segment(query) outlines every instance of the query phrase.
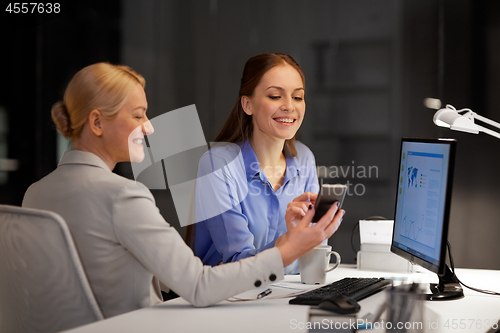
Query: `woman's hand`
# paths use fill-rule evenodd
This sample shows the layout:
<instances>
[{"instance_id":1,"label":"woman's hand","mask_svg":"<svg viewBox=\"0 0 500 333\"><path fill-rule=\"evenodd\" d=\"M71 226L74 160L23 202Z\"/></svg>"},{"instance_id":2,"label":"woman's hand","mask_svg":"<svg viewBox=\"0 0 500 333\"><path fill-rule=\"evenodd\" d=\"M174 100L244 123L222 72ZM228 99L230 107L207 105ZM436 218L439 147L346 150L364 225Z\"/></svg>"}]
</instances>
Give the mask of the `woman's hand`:
<instances>
[{"instance_id":1,"label":"woman's hand","mask_svg":"<svg viewBox=\"0 0 500 333\"><path fill-rule=\"evenodd\" d=\"M287 240L289 232L294 228L313 206L317 197L317 193L306 192L301 195L297 197L291 202L287 205L287 209L285 215L285 219L288 232L282 235L276 240L275 245L277 247L284 243Z\"/></svg>"},{"instance_id":2,"label":"woman's hand","mask_svg":"<svg viewBox=\"0 0 500 333\"><path fill-rule=\"evenodd\" d=\"M338 204L335 202L320 220L316 224L309 226L314 215L315 211L314 207L308 210L304 217L292 228L290 229L276 241L275 245L279 250L281 254L284 267L288 266L296 259L318 245L324 240L332 236L335 231L339 228L345 211L338 208Z\"/></svg>"},{"instance_id":3,"label":"woman's hand","mask_svg":"<svg viewBox=\"0 0 500 333\"><path fill-rule=\"evenodd\" d=\"M285 217L287 227L287 231L293 229L297 224L306 214L314 205L315 201L317 198L317 194L310 192L306 192L301 195L297 197L291 202L287 206Z\"/></svg>"}]
</instances>

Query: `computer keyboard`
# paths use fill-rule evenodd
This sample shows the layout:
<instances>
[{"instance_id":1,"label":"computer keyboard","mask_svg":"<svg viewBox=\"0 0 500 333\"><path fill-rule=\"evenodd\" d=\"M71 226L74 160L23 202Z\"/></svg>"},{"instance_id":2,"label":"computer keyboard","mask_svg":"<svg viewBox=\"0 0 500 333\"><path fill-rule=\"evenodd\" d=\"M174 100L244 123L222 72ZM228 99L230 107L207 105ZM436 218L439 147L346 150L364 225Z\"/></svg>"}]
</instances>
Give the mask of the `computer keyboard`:
<instances>
[{"instance_id":1,"label":"computer keyboard","mask_svg":"<svg viewBox=\"0 0 500 333\"><path fill-rule=\"evenodd\" d=\"M337 294L341 294L349 297L357 301L365 298L382 290L389 285L391 285L393 281L389 279L379 278L344 278L344 279L334 282L333 283L297 296L289 301L290 304L313 305L318 305L323 300Z\"/></svg>"}]
</instances>

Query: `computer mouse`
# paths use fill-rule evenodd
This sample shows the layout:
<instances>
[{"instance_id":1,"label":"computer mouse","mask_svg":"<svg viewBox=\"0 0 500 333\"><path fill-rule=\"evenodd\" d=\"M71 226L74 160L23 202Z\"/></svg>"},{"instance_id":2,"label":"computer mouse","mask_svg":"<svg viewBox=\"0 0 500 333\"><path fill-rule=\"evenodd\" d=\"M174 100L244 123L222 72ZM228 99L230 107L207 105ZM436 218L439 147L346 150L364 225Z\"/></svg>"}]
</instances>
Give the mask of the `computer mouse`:
<instances>
[{"instance_id":1,"label":"computer mouse","mask_svg":"<svg viewBox=\"0 0 500 333\"><path fill-rule=\"evenodd\" d=\"M360 306L355 300L347 296L341 295L334 295L322 301L319 305L320 309L328 310L340 314L351 314L359 312Z\"/></svg>"}]
</instances>

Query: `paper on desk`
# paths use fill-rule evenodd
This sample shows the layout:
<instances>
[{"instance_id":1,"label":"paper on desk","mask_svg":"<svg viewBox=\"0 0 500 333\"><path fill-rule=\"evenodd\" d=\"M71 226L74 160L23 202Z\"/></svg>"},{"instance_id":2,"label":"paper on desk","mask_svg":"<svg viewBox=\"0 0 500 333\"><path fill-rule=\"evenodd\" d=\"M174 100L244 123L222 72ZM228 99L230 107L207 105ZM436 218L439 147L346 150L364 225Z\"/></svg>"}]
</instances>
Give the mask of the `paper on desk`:
<instances>
[{"instance_id":1,"label":"paper on desk","mask_svg":"<svg viewBox=\"0 0 500 333\"><path fill-rule=\"evenodd\" d=\"M281 281L281 282L270 285L268 287L264 288L253 289L246 292L241 293L233 297L226 299L230 302L251 301L269 299L289 298L294 297L310 290L316 289L324 285L313 285L303 284L296 282L287 282ZM270 295L260 299L257 299L257 295L263 291L268 288L271 288L272 292Z\"/></svg>"}]
</instances>

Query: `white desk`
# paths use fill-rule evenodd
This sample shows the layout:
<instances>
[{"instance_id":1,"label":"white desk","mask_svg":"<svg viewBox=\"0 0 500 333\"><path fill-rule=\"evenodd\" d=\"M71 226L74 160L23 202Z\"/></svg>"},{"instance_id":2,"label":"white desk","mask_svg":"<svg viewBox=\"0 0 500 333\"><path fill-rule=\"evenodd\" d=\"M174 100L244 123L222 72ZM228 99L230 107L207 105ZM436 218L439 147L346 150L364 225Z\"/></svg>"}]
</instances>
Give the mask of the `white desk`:
<instances>
[{"instance_id":1,"label":"white desk","mask_svg":"<svg viewBox=\"0 0 500 333\"><path fill-rule=\"evenodd\" d=\"M305 326L309 320L309 306L289 305L287 299L273 299L269 296L260 300L244 302L231 302L225 301L207 308L195 308L180 298L152 307L142 309L74 329L70 333L121 332L237 332L241 333L248 332L308 332ZM453 301L425 302L423 326L426 332L488 332L487 322L500 320L500 296L491 296L464 289L465 298ZM328 275L327 284L347 276L364 277L399 277L408 278L408 281L425 282L437 282L437 276L433 274L418 273L410 274L402 274L362 271L342 265ZM500 291L500 271L461 269L457 269L457 275L465 283L478 288ZM380 293L359 302L361 310L356 317L361 318L368 312L373 312L384 299L384 293ZM300 284L300 276L286 276L286 281ZM436 321L438 326L429 328L429 323L435 326ZM385 330L370 330L369 332L377 332Z\"/></svg>"}]
</instances>

